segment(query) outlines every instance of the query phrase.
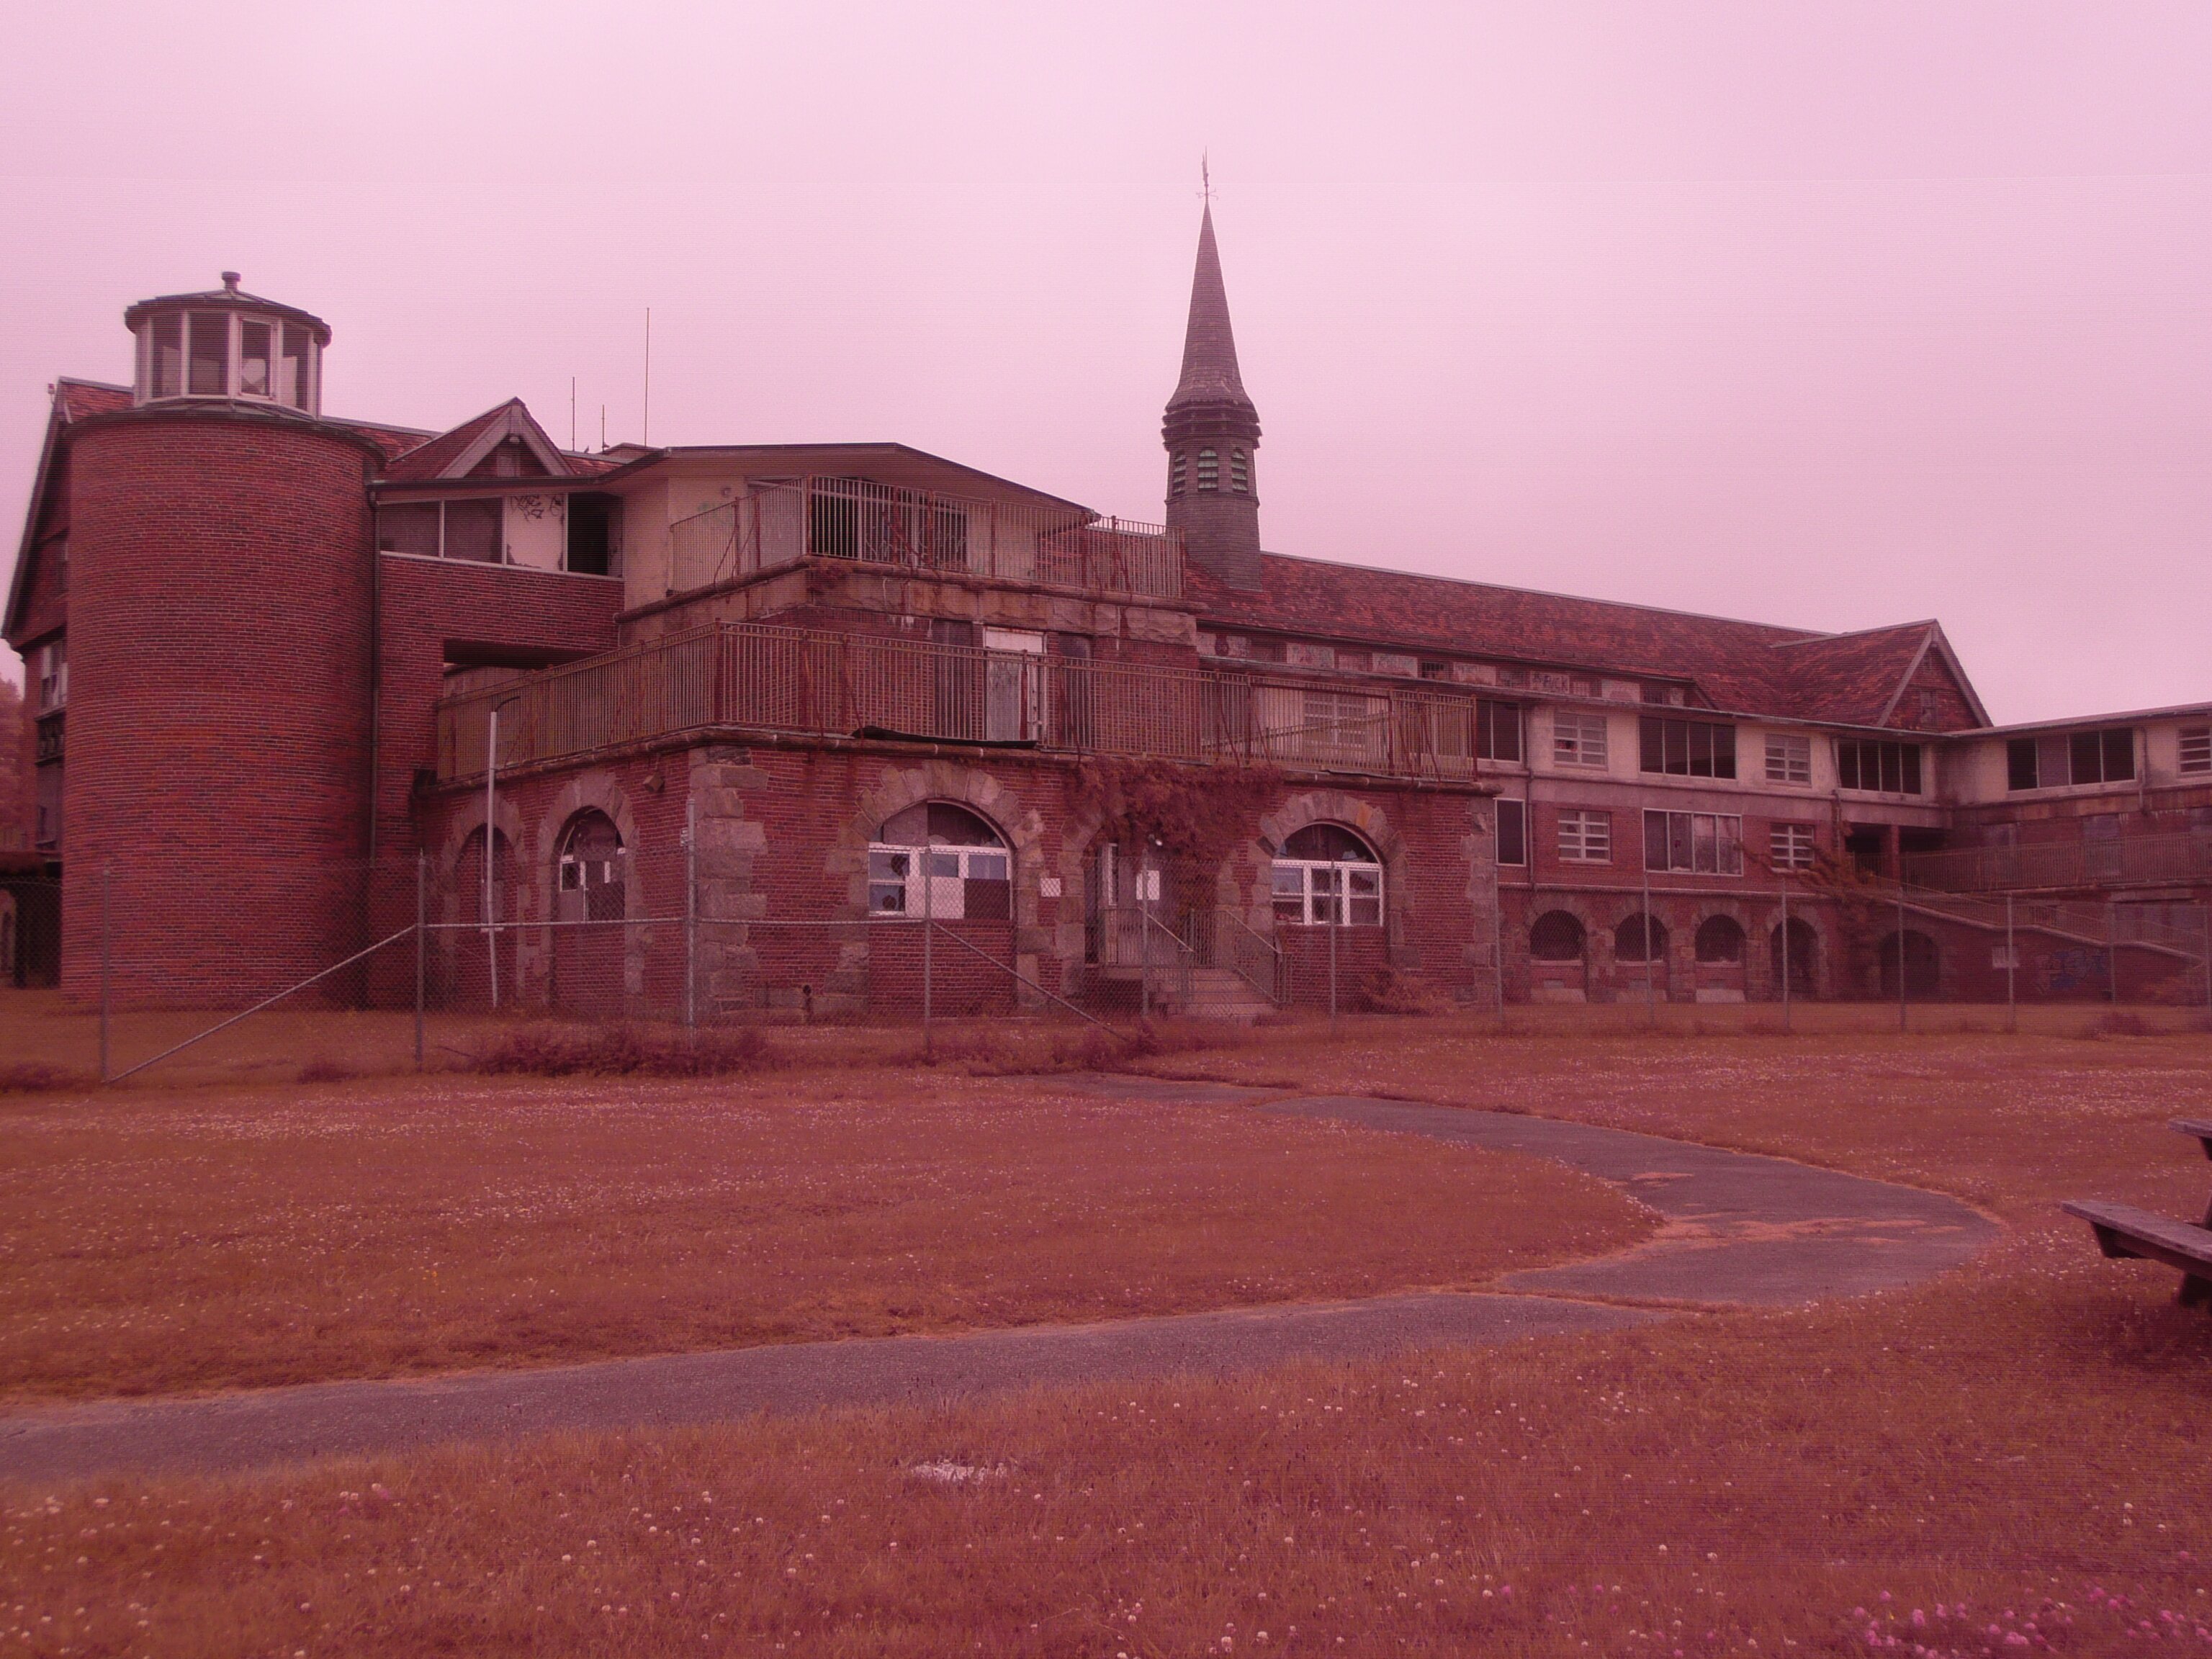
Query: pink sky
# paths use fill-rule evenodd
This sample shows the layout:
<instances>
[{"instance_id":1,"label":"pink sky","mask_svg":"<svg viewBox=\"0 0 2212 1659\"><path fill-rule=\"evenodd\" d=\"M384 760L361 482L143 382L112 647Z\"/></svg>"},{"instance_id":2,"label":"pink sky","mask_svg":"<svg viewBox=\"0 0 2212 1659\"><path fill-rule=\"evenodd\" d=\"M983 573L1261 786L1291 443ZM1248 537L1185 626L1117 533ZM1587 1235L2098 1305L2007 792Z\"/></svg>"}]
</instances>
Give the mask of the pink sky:
<instances>
[{"instance_id":1,"label":"pink sky","mask_svg":"<svg viewBox=\"0 0 2212 1659\"><path fill-rule=\"evenodd\" d=\"M1398 7L1120 5L1067 22L1048 6L578 5L36 7L17 15L0 72L0 202L11 253L0 276L0 509L19 525L53 375L127 379L126 303L242 270L248 289L314 309L332 324L326 409L441 428L518 392L563 441L574 375L582 439L639 437L642 311L653 307L653 438L672 442L896 439L1139 519L1160 515L1159 410L1175 380L1196 222L1198 153L1212 149L1218 229L1246 382L1262 414L1262 530L1272 550L1828 629L1940 616L1999 721L2209 699L2212 410L2212 8L2191 4L1715 3Z\"/></svg>"}]
</instances>

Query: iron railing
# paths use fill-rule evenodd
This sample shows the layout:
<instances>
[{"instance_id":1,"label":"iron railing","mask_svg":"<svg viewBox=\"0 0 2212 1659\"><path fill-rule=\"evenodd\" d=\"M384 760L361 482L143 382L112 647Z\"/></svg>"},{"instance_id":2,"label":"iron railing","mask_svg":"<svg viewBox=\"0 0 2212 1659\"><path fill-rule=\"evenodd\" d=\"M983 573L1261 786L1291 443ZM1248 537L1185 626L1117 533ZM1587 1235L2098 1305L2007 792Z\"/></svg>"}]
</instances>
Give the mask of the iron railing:
<instances>
[{"instance_id":1,"label":"iron railing","mask_svg":"<svg viewBox=\"0 0 2212 1659\"><path fill-rule=\"evenodd\" d=\"M671 592L684 592L817 556L1170 599L1182 594L1184 548L1181 532L1157 525L1102 517L1080 507L960 498L842 477L754 482L744 495L670 526Z\"/></svg>"},{"instance_id":2,"label":"iron railing","mask_svg":"<svg viewBox=\"0 0 2212 1659\"><path fill-rule=\"evenodd\" d=\"M693 629L446 699L438 707L437 775L446 780L483 774L491 710L499 709L500 767L553 761L634 743L717 730L905 739L1445 781L1472 781L1476 771L1473 695L1415 688L1367 688L1217 669L1182 669L931 644L864 635L726 623Z\"/></svg>"},{"instance_id":3,"label":"iron railing","mask_svg":"<svg viewBox=\"0 0 2212 1659\"><path fill-rule=\"evenodd\" d=\"M2212 835L2183 833L2023 844L2012 847L1960 849L1905 855L1902 865L1911 884L1960 892L2019 892L2205 881L2212 878Z\"/></svg>"}]
</instances>

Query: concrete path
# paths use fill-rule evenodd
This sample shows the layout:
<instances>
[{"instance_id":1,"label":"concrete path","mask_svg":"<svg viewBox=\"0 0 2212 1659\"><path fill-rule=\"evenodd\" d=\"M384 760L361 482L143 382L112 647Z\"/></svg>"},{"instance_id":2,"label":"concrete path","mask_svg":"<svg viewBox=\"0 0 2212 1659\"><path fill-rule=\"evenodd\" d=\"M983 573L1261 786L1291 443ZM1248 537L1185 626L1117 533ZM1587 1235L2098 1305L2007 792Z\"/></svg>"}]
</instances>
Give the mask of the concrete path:
<instances>
[{"instance_id":1,"label":"concrete path","mask_svg":"<svg viewBox=\"0 0 2212 1659\"><path fill-rule=\"evenodd\" d=\"M1996 1236L1996 1225L1953 1199L1768 1158L1553 1120L1350 1097L1268 1098L1267 1091L1103 1077L1083 1085L1103 1095L1259 1105L1267 1111L1333 1119L1553 1158L1623 1187L1665 1220L1656 1238L1620 1256L1510 1275L1499 1294L1425 1294L933 1337L902 1337L783 1346L413 1380L335 1382L184 1400L88 1406L0 1415L0 1480L53 1483L100 1474L164 1469L227 1470L551 1431L673 1426L834 1407L947 1401L1029 1386L1146 1376L1242 1372L1293 1360L1376 1358L1421 1346L1494 1345L1536 1335L1621 1328L1686 1306L1794 1304L1910 1284L1964 1261Z\"/></svg>"}]
</instances>

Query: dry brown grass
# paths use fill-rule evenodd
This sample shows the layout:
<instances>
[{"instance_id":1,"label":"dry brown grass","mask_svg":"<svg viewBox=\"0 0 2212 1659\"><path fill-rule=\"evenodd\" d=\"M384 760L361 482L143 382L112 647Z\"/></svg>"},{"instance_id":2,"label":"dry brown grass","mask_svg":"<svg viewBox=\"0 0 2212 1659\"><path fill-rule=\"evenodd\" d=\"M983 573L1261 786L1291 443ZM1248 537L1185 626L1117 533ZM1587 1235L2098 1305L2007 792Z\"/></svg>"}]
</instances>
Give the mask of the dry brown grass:
<instances>
[{"instance_id":1,"label":"dry brown grass","mask_svg":"<svg viewBox=\"0 0 2212 1659\"><path fill-rule=\"evenodd\" d=\"M317 1087L64 1095L0 1108L0 1398L135 1394L1179 1310L1481 1281L1507 1268L1586 1254L1640 1237L1644 1213L1605 1188L1539 1161L1463 1154L1413 1139L1266 1119L1242 1109L1101 1101L1041 1084L921 1072L830 1071L720 1083L431 1079Z\"/></svg>"},{"instance_id":2,"label":"dry brown grass","mask_svg":"<svg viewBox=\"0 0 2212 1659\"><path fill-rule=\"evenodd\" d=\"M563 1437L227 1481L112 1480L61 1494L16 1493L0 1522L0 1639L30 1632L40 1650L207 1659L242 1650L362 1656L392 1653L1151 1656L1212 1654L1750 1655L1864 1653L1867 1626L1941 1654L2011 1653L1992 1625L2043 1650L2091 1656L2138 1650L2125 1632L2141 1620L2194 1651L2208 1622L2204 1323L2079 1265L1802 1315L1737 1316L1478 1355L1439 1352L1396 1364L1292 1368L1246 1382L1106 1386L952 1411L884 1411L649 1437ZM981 1472L973 1481L917 1474L932 1464Z\"/></svg>"},{"instance_id":3,"label":"dry brown grass","mask_svg":"<svg viewBox=\"0 0 2212 1659\"><path fill-rule=\"evenodd\" d=\"M229 1480L121 1480L0 1499L0 1640L25 1650L216 1656L252 1644L276 1653L1116 1655L1479 1653L1485 1656L2121 1653L2152 1642L2212 1651L2206 1472L2212 1465L2212 1321L2172 1307L2171 1273L2098 1260L2078 1227L2047 1219L2051 1195L2100 1191L2185 1212L2201 1206L2212 1170L2162 1122L2212 1097L2212 1044L2192 1038L1888 1041L1865 1036L1500 1042L1460 1021L1348 1022L1342 1044L1293 1027L1257 1048L1162 1059L1159 1066L1554 1112L1798 1156L1963 1192L2011 1216L2018 1231L1976 1266L1918 1290L1796 1312L1732 1314L1480 1353L1048 1393L955 1410L870 1412L659 1436L560 1437ZM915 1473L935 1463L987 1472L955 1483Z\"/></svg>"}]
</instances>

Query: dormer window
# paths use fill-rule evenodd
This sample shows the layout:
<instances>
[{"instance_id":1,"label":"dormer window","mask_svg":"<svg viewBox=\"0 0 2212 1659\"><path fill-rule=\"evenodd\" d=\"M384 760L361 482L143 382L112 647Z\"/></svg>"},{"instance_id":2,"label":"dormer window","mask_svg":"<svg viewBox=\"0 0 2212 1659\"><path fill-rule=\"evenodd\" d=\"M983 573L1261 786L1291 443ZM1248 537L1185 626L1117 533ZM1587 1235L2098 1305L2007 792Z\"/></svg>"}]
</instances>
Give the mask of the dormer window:
<instances>
[{"instance_id":1,"label":"dormer window","mask_svg":"<svg viewBox=\"0 0 2212 1659\"><path fill-rule=\"evenodd\" d=\"M319 409L319 355L329 331L308 314L237 292L234 273L225 273L226 288L219 292L141 302L125 318L139 337L137 399L142 403L181 398L222 398L280 405L313 414Z\"/></svg>"},{"instance_id":2,"label":"dormer window","mask_svg":"<svg viewBox=\"0 0 2212 1659\"><path fill-rule=\"evenodd\" d=\"M1245 495L1250 493L1250 469L1249 453L1242 449L1233 449L1231 453L1231 485L1232 493Z\"/></svg>"},{"instance_id":3,"label":"dormer window","mask_svg":"<svg viewBox=\"0 0 2212 1659\"><path fill-rule=\"evenodd\" d=\"M1196 487L1200 492L1217 492L1219 487L1219 465L1218 451L1209 448L1199 450L1197 456L1197 474Z\"/></svg>"}]
</instances>

